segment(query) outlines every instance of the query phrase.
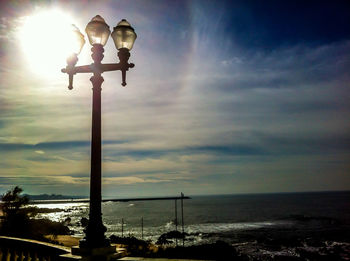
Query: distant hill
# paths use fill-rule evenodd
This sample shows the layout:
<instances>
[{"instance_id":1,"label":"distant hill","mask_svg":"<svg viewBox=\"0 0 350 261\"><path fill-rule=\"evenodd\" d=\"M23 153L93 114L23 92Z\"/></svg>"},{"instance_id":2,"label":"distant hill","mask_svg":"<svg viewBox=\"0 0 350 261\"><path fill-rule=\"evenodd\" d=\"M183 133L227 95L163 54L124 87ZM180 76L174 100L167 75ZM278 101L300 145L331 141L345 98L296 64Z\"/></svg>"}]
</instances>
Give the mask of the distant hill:
<instances>
[{"instance_id":1,"label":"distant hill","mask_svg":"<svg viewBox=\"0 0 350 261\"><path fill-rule=\"evenodd\" d=\"M71 196L56 194L45 194L35 195L23 194L26 196L31 200L57 200L74 199L80 199L85 198L87 197L77 196Z\"/></svg>"}]
</instances>

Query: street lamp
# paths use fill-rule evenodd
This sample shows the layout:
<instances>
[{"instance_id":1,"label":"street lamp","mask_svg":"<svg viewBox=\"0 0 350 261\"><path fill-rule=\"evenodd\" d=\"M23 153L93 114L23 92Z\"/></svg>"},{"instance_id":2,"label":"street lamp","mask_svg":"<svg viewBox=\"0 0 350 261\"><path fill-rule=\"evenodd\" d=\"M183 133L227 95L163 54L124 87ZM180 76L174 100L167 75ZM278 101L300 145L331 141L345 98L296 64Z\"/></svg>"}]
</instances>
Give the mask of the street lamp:
<instances>
[{"instance_id":1,"label":"street lamp","mask_svg":"<svg viewBox=\"0 0 350 261\"><path fill-rule=\"evenodd\" d=\"M74 41L73 47L74 49L72 55L67 58L67 67L61 70L69 75L69 83L68 88L73 90L73 75L77 73L94 73L90 79L93 85L92 125L91 160L90 193L90 203L89 220L88 225L85 230L85 238L80 241L80 248L85 249L102 248L111 246L108 239L105 236L106 229L102 222L101 199L101 85L104 80L101 75L103 72L119 70L122 72L122 86L125 86L126 71L130 68L134 68L134 64L128 62L130 55L129 51L132 49L134 42L137 36L130 24L124 19L115 27L112 35L115 45L118 50L119 63L109 64L102 64L104 48L103 47L106 43L110 34L109 27L101 16L97 15L88 23L85 30L89 41L92 46L92 58L94 62L90 65L76 66L78 59L77 57L81 50L85 42L84 37L80 32L78 28L74 27L72 32Z\"/></svg>"}]
</instances>

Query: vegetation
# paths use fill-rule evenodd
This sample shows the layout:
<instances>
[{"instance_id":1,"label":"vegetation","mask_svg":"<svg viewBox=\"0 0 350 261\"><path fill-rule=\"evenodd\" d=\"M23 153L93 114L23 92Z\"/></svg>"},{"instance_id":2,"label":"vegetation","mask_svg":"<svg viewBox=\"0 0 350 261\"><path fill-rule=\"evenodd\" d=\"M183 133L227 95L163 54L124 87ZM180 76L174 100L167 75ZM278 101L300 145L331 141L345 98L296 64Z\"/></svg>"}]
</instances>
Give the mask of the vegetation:
<instances>
[{"instance_id":1,"label":"vegetation","mask_svg":"<svg viewBox=\"0 0 350 261\"><path fill-rule=\"evenodd\" d=\"M224 261L231 260L248 260L246 256L239 255L234 247L222 241L217 241L216 243L210 244L195 245L191 246L183 247L178 246L176 247L160 247L157 253L154 254L153 257L162 258L189 259L194 259L217 260L226 260Z\"/></svg>"},{"instance_id":2,"label":"vegetation","mask_svg":"<svg viewBox=\"0 0 350 261\"><path fill-rule=\"evenodd\" d=\"M216 243L210 244L196 245L183 247L179 246L173 247L162 244L153 245L148 241L141 240L134 237L121 237L113 235L109 237L112 243L120 244L124 245L127 250L127 254L131 256L137 256L157 258L191 259L220 260L235 260L239 261L248 260L246 256L238 254L234 247L222 241L217 241ZM161 241L173 238L181 239L185 236L181 232L171 231L160 236Z\"/></svg>"},{"instance_id":3,"label":"vegetation","mask_svg":"<svg viewBox=\"0 0 350 261\"><path fill-rule=\"evenodd\" d=\"M28 232L29 226L29 216L27 212L24 207L29 201L28 197L24 196L21 196L22 190L20 187L16 186L11 190L2 195L2 204L1 206L3 214L3 219L1 223L0 229L0 233L4 235L18 236L23 235L27 235L29 231Z\"/></svg>"},{"instance_id":4,"label":"vegetation","mask_svg":"<svg viewBox=\"0 0 350 261\"><path fill-rule=\"evenodd\" d=\"M3 214L0 224L0 235L35 239L40 240L45 240L45 235L50 234L56 235L60 234L64 235L70 232L68 227L59 222L54 222L47 219L34 219L39 210L34 207L26 207L30 199L25 195L21 195L23 189L17 186L2 195L2 200L1 207Z\"/></svg>"},{"instance_id":5,"label":"vegetation","mask_svg":"<svg viewBox=\"0 0 350 261\"><path fill-rule=\"evenodd\" d=\"M131 246L141 246L145 247L149 245L150 243L147 241L142 240L132 236L130 237L121 237L113 235L111 235L109 239L110 239L111 243L121 244Z\"/></svg>"},{"instance_id":6,"label":"vegetation","mask_svg":"<svg viewBox=\"0 0 350 261\"><path fill-rule=\"evenodd\" d=\"M158 239L156 243L156 244L160 245L164 245L171 244L174 242L168 239L185 239L186 235L187 236L189 235L186 233L182 233L178 231L173 230L173 231L168 232L161 235Z\"/></svg>"}]
</instances>

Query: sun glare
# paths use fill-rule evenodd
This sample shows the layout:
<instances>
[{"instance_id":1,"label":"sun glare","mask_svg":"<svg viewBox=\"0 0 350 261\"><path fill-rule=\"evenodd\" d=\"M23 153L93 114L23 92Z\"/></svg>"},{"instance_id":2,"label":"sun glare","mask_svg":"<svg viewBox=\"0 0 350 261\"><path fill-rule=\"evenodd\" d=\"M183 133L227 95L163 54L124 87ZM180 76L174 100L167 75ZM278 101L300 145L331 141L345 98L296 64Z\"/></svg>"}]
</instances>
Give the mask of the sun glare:
<instances>
[{"instance_id":1,"label":"sun glare","mask_svg":"<svg viewBox=\"0 0 350 261\"><path fill-rule=\"evenodd\" d=\"M72 47L74 45L71 31L71 27L74 23L73 18L59 10L46 10L27 17L26 18L23 25L19 31L19 36L24 53L33 72L40 74L41 76L48 77L58 73L61 68L65 66L67 56L71 53Z\"/></svg>"}]
</instances>

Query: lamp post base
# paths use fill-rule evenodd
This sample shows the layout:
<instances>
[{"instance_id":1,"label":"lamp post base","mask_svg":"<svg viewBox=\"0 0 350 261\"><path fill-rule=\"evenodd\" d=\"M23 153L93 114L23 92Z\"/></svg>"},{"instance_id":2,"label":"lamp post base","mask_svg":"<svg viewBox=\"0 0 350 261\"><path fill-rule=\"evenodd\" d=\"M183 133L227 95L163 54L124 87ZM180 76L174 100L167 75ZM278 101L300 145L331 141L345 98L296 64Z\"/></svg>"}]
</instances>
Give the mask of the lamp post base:
<instances>
[{"instance_id":1,"label":"lamp post base","mask_svg":"<svg viewBox=\"0 0 350 261\"><path fill-rule=\"evenodd\" d=\"M101 215L100 215L96 217L95 215L93 219L89 219L89 221L88 225L84 230L85 236L81 241L80 239L79 246L82 248L100 248L109 247L110 245L110 241L107 237L106 239L105 233L107 229L103 224L102 222ZM96 218L99 217L101 218Z\"/></svg>"}]
</instances>

